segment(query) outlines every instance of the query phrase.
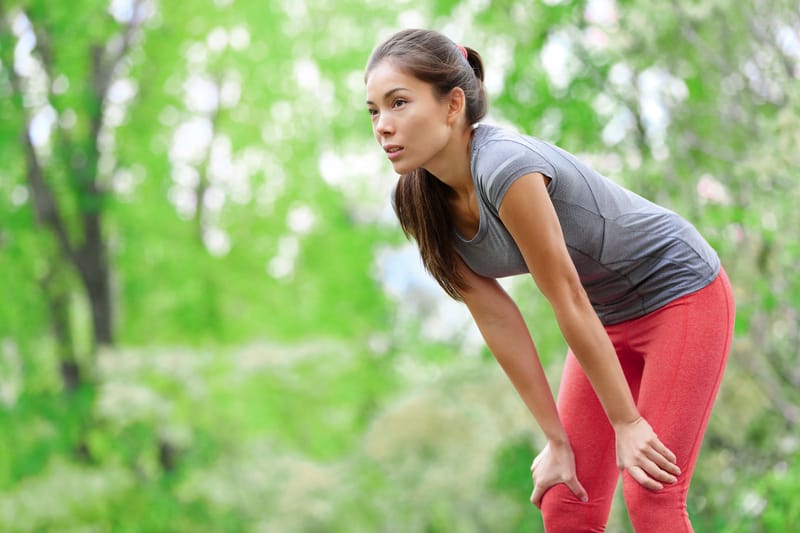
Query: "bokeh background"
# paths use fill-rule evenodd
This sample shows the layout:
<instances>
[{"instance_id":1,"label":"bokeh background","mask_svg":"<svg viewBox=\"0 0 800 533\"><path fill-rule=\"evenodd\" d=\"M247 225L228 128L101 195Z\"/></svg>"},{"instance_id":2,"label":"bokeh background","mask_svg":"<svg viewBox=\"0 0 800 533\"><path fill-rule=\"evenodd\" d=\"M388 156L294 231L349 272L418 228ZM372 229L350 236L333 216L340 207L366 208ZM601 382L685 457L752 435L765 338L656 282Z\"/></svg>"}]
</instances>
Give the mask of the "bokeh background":
<instances>
[{"instance_id":1,"label":"bokeh background","mask_svg":"<svg viewBox=\"0 0 800 533\"><path fill-rule=\"evenodd\" d=\"M12 532L512 532L542 531L538 512L529 504L531 460L544 443L541 434L486 349L462 306L448 300L421 269L414 247L401 237L388 200L395 176L370 135L362 69L374 45L404 27L432 27L484 54L492 121L548 140L579 154L607 176L691 219L718 251L735 285L738 311L734 349L689 497L690 516L699 532L787 532L800 530L800 441L800 332L798 328L800 232L800 8L795 0L401 0L393 2L337 0L0 0L0 530ZM566 348L548 306L529 279L504 281L521 305L555 387ZM616 503L608 531L631 531L624 507Z\"/></svg>"}]
</instances>

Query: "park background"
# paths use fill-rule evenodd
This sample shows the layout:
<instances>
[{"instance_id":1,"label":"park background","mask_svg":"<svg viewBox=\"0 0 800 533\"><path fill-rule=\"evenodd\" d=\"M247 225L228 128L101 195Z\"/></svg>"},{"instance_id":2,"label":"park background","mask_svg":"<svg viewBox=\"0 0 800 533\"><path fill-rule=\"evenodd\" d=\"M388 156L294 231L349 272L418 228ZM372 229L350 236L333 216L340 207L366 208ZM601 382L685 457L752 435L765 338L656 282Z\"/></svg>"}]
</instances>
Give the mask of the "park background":
<instances>
[{"instance_id":1,"label":"park background","mask_svg":"<svg viewBox=\"0 0 800 533\"><path fill-rule=\"evenodd\" d=\"M544 138L578 154L610 178L688 217L718 251L734 283L738 312L732 355L689 496L689 511L698 532L784 532L800 530L800 333L798 326L800 246L800 9L795 0L468 0L461 1L199 0L0 0L0 530L11 532L502 532L542 531L538 511L529 504L531 461L544 442L541 434L475 332L463 307L448 300L422 270L413 245L403 239L390 209L389 194L395 177L373 139L364 100L363 67L373 46L403 27L432 27L483 53L491 111L487 120ZM566 350L548 306L529 279L503 282L520 302L554 386ZM616 503L608 531L630 531L624 507Z\"/></svg>"}]
</instances>

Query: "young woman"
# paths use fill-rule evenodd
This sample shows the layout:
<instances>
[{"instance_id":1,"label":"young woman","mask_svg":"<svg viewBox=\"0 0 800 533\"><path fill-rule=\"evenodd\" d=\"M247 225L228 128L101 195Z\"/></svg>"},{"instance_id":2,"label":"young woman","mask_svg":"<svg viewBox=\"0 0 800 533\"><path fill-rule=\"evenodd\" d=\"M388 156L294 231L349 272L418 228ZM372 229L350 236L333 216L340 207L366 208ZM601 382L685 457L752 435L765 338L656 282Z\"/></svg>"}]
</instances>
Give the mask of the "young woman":
<instances>
[{"instance_id":1,"label":"young woman","mask_svg":"<svg viewBox=\"0 0 800 533\"><path fill-rule=\"evenodd\" d=\"M403 230L417 241L425 266L449 295L466 303L487 344L545 434L548 443L532 464L534 487L530 501L541 508L547 531L603 531L618 478L623 470L624 495L632 523L638 532L692 531L686 510L687 490L730 348L734 311L731 287L716 254L692 226L675 214L611 182L568 153L541 140L479 122L487 110L480 54L430 30L405 30L394 35L375 49L367 64L365 76L368 107L375 137L400 177L394 193L395 208ZM531 338L517 307L495 278L529 272L552 307L559 326L569 346L556 407Z\"/></svg>"}]
</instances>

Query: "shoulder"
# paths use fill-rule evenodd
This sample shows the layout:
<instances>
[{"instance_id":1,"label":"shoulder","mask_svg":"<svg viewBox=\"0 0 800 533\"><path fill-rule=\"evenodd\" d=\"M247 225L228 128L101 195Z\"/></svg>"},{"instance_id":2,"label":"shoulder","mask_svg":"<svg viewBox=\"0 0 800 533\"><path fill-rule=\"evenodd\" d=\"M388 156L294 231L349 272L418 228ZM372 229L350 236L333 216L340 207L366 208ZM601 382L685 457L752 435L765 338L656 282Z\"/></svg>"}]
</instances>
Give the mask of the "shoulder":
<instances>
[{"instance_id":1,"label":"shoulder","mask_svg":"<svg viewBox=\"0 0 800 533\"><path fill-rule=\"evenodd\" d=\"M475 133L471 166L477 186L481 188L488 201L497 208L509 186L517 179L524 175L537 172L551 178L555 176L556 172L544 142L532 137L494 126L486 126L480 125Z\"/></svg>"},{"instance_id":2,"label":"shoulder","mask_svg":"<svg viewBox=\"0 0 800 533\"><path fill-rule=\"evenodd\" d=\"M515 162L525 165L536 165L541 170L551 168L548 156L546 143L534 137L522 134L509 129L488 125L480 125L475 132L475 142L473 148L473 166L475 170L491 172Z\"/></svg>"},{"instance_id":3,"label":"shoulder","mask_svg":"<svg viewBox=\"0 0 800 533\"><path fill-rule=\"evenodd\" d=\"M497 154L501 154L508 155L530 149L530 138L509 129L491 125L480 124L475 131L474 150L480 159L489 158Z\"/></svg>"}]
</instances>

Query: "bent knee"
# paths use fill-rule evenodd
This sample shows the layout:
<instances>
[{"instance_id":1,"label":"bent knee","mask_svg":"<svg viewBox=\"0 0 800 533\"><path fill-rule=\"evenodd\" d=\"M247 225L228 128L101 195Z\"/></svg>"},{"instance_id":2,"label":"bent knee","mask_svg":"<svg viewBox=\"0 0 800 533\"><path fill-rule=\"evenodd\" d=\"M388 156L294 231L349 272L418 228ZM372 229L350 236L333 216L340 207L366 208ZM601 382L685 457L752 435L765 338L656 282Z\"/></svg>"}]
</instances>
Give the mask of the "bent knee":
<instances>
[{"instance_id":1,"label":"bent knee","mask_svg":"<svg viewBox=\"0 0 800 533\"><path fill-rule=\"evenodd\" d=\"M600 498L593 498L590 493L588 502L581 502L566 485L561 484L553 487L546 492L542 499L541 510L546 533L604 532L610 508L610 502Z\"/></svg>"},{"instance_id":2,"label":"bent knee","mask_svg":"<svg viewBox=\"0 0 800 533\"><path fill-rule=\"evenodd\" d=\"M644 488L634 480L625 480L623 487L623 494L631 522L635 531L666 532L677 532L692 531L688 516L686 505L686 488L682 484L666 485L663 489L655 491Z\"/></svg>"},{"instance_id":3,"label":"bent knee","mask_svg":"<svg viewBox=\"0 0 800 533\"><path fill-rule=\"evenodd\" d=\"M627 506L630 511L642 508L643 510L664 508L677 509L684 509L686 506L686 487L681 483L671 484L673 485L665 484L663 489L657 490L651 490L644 487L631 478L623 480L623 495Z\"/></svg>"}]
</instances>

